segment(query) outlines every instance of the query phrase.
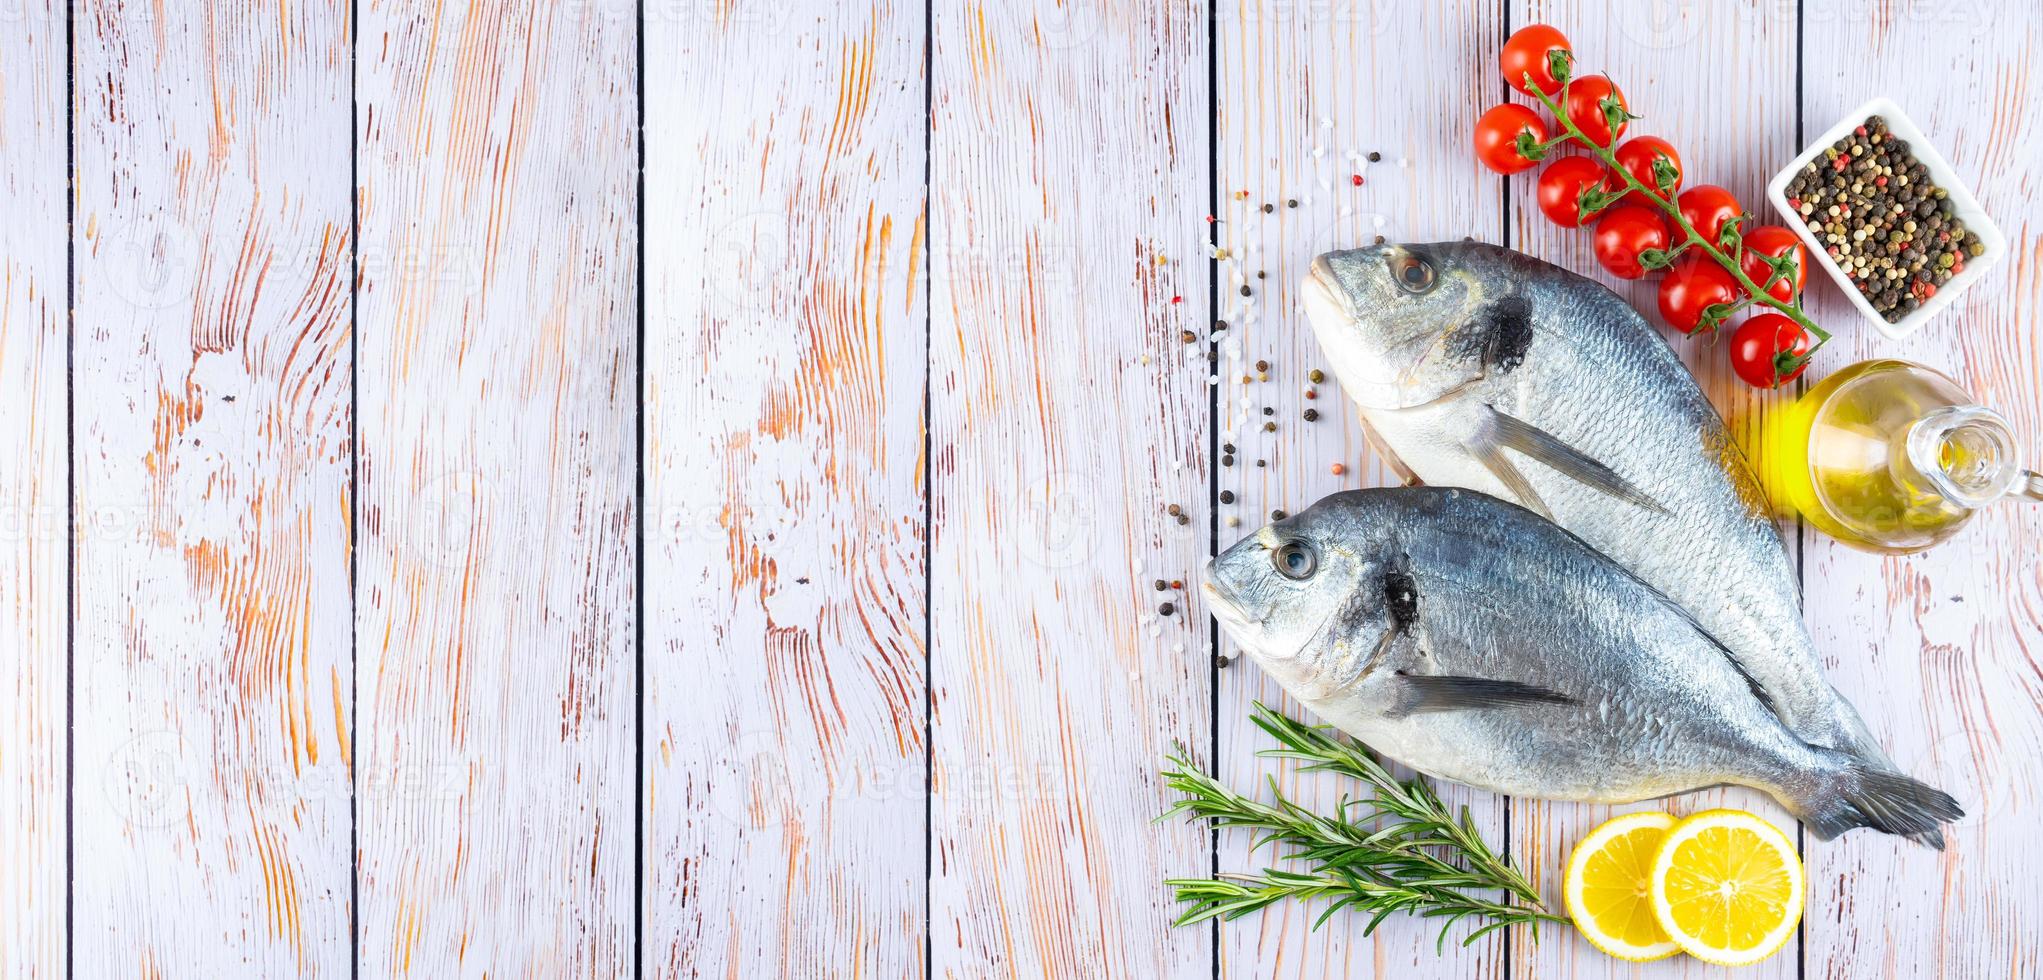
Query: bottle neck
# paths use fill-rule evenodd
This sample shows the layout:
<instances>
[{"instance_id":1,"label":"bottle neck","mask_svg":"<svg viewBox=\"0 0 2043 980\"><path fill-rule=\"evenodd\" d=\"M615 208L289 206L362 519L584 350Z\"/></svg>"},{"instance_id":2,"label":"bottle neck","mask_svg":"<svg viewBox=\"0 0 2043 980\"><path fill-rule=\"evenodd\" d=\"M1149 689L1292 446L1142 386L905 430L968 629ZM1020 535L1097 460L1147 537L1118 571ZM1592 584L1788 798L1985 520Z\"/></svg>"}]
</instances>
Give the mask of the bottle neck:
<instances>
[{"instance_id":1,"label":"bottle neck","mask_svg":"<svg viewBox=\"0 0 2043 980\"><path fill-rule=\"evenodd\" d=\"M1935 410L1917 421L1906 430L1906 460L1922 480L1909 482L1932 489L1955 505L1970 509L1981 507L2016 491L2032 498L2043 492L2043 479L2022 468L2013 432L2004 416L1980 406L1958 406Z\"/></svg>"}]
</instances>

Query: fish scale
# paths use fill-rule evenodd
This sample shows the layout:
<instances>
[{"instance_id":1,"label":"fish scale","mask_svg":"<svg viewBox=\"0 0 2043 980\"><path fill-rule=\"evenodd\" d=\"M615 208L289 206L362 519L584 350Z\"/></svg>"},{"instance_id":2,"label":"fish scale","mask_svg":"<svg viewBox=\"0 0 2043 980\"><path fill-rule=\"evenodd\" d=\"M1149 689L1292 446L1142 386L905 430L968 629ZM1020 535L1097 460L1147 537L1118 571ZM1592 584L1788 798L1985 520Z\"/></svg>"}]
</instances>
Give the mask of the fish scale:
<instances>
[{"instance_id":1,"label":"fish scale","mask_svg":"<svg viewBox=\"0 0 2043 980\"><path fill-rule=\"evenodd\" d=\"M1322 255L1304 285L1308 311L1320 345L1380 446L1425 484L1471 488L1536 508L1678 602L1735 655L1791 729L1811 744L1840 749L1891 770L1892 765L1855 710L1822 676L1814 642L1800 616L1799 585L1756 481L1716 411L1664 340L1625 301L1591 280L1496 245L1464 242L1421 245L1383 245ZM1592 487L1578 472L1536 462L1506 448L1494 451L1510 481L1470 446L1493 410L1547 434L1628 482L1660 506L1651 510ZM1450 336L1506 330L1521 310L1530 313L1520 356L1510 361L1468 355L1471 345L1444 342ZM1395 276L1413 262L1427 265L1428 289L1401 288ZM1502 327L1494 310L1506 299L1515 304Z\"/></svg>"}]
</instances>

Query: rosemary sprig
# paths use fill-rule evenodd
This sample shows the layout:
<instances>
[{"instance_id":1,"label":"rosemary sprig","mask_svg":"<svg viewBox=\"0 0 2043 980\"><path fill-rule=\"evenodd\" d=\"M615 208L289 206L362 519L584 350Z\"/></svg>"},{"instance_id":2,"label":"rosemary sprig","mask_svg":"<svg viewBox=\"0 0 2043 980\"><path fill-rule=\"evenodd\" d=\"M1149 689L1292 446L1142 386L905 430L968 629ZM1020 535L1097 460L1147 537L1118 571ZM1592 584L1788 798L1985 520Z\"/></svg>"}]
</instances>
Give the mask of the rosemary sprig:
<instances>
[{"instance_id":1,"label":"rosemary sprig","mask_svg":"<svg viewBox=\"0 0 2043 980\"><path fill-rule=\"evenodd\" d=\"M1328 814L1318 814L1286 798L1271 779L1271 804L1241 796L1195 766L1181 750L1171 755L1165 783L1183 796L1163 817L1185 814L1223 828L1247 828L1258 831L1250 850L1277 844L1309 870L1264 869L1260 874L1225 873L1211 879L1175 879L1165 882L1185 906L1177 925L1246 915L1285 899L1331 901L1312 923L1315 929L1344 907L1371 913L1363 935L1371 934L1389 915L1401 912L1443 920L1435 947L1441 949L1455 924L1471 917L1485 921L1463 940L1464 945L1507 925L1530 924L1536 939L1539 922L1568 922L1548 910L1527 880L1485 842L1465 807L1452 814L1423 779L1398 780L1364 750L1256 703L1251 720L1281 745L1258 754L1301 761L1303 771L1336 772L1364 781L1374 791L1368 798L1340 800Z\"/></svg>"}]
</instances>

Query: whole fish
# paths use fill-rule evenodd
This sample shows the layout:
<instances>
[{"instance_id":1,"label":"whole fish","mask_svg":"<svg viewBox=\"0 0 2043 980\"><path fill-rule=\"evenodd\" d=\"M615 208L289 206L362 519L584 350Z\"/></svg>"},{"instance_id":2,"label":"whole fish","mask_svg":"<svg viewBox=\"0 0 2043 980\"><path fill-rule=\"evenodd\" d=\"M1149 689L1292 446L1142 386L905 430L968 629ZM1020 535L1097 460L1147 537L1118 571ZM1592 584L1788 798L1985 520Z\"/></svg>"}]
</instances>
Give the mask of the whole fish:
<instances>
[{"instance_id":1,"label":"whole fish","mask_svg":"<svg viewBox=\"0 0 2043 980\"><path fill-rule=\"evenodd\" d=\"M1902 835L1920 835L1963 814L1951 797L1897 773L1796 737L1756 695L1753 677L1681 607L1568 532L1514 504L1458 488L1414 487L1341 492L1259 530L1208 563L1202 585L1223 628L1274 678L1315 713L1384 754L1430 775L1507 794L1589 802L1627 802L1731 783L1770 793L1824 840L1862 825Z\"/></svg>"},{"instance_id":2,"label":"whole fish","mask_svg":"<svg viewBox=\"0 0 2043 980\"><path fill-rule=\"evenodd\" d=\"M1403 474L1429 484L1469 488L1511 500L1552 519L1681 604L1744 665L1788 728L1810 744L1839 749L1885 769L1894 768L1852 705L1827 682L1800 611L1798 582L1758 484L1719 415L1662 337L1621 298L1588 279L1509 249L1473 241L1422 245L1389 244L1324 254L1314 261L1303 292L1314 333L1344 389L1360 408L1373 441ZM1923 842L1942 847L1934 832Z\"/></svg>"}]
</instances>

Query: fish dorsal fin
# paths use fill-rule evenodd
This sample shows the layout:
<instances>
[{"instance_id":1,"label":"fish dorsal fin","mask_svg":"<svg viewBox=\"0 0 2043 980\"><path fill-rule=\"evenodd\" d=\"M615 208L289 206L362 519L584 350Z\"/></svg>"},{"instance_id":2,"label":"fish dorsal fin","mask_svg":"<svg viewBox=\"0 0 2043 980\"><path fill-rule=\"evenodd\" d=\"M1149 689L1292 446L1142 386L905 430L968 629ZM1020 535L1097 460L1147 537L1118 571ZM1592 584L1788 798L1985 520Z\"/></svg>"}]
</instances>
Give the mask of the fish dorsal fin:
<instances>
[{"instance_id":1,"label":"fish dorsal fin","mask_svg":"<svg viewBox=\"0 0 2043 980\"><path fill-rule=\"evenodd\" d=\"M1526 480L1500 453L1508 448L1598 491L1657 513L1667 513L1666 508L1651 496L1605 465L1539 428L1486 405L1487 415L1469 446L1477 458L1515 494L1520 494L1527 507L1551 517Z\"/></svg>"},{"instance_id":2,"label":"fish dorsal fin","mask_svg":"<svg viewBox=\"0 0 2043 980\"><path fill-rule=\"evenodd\" d=\"M1506 707L1518 705L1541 704L1570 705L1580 703L1574 698L1539 686L1513 681L1464 676L1400 674L1396 677L1398 686L1393 713L1399 715L1437 711Z\"/></svg>"}]
</instances>

